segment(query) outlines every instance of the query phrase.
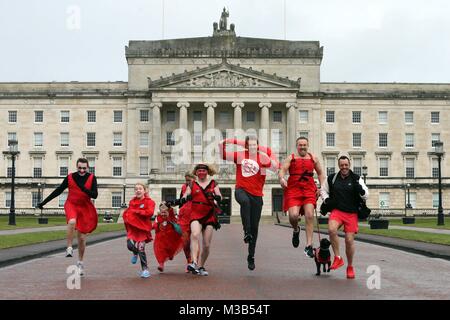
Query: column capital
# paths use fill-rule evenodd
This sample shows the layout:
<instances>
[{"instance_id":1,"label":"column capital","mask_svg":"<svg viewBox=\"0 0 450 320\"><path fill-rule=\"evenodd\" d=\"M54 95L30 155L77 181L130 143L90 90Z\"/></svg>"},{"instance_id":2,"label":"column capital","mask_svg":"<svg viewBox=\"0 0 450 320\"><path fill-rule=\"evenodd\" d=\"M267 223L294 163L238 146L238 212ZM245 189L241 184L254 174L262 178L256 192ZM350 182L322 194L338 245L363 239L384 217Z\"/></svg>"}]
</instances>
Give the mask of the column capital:
<instances>
[{"instance_id":1,"label":"column capital","mask_svg":"<svg viewBox=\"0 0 450 320\"><path fill-rule=\"evenodd\" d=\"M158 108L162 108L162 103L160 102L152 102L151 104L150 102L150 107L152 108L156 107Z\"/></svg>"},{"instance_id":2,"label":"column capital","mask_svg":"<svg viewBox=\"0 0 450 320\"><path fill-rule=\"evenodd\" d=\"M217 103L213 102L205 102L204 105L204 107L208 108L210 107L215 108L217 107Z\"/></svg>"},{"instance_id":3,"label":"column capital","mask_svg":"<svg viewBox=\"0 0 450 320\"><path fill-rule=\"evenodd\" d=\"M178 108L186 107L187 109L190 105L190 103L188 102L178 102L177 105Z\"/></svg>"},{"instance_id":4,"label":"column capital","mask_svg":"<svg viewBox=\"0 0 450 320\"><path fill-rule=\"evenodd\" d=\"M286 103L286 108L290 109L291 108L297 108L298 104L293 102L290 102Z\"/></svg>"},{"instance_id":5,"label":"column capital","mask_svg":"<svg viewBox=\"0 0 450 320\"><path fill-rule=\"evenodd\" d=\"M242 108L246 105L242 102L234 102L231 104L232 108L238 108L236 107Z\"/></svg>"},{"instance_id":6,"label":"column capital","mask_svg":"<svg viewBox=\"0 0 450 320\"><path fill-rule=\"evenodd\" d=\"M261 108L265 108L265 107L269 108L273 105L269 102L261 102L260 104L259 102L259 107Z\"/></svg>"}]
</instances>

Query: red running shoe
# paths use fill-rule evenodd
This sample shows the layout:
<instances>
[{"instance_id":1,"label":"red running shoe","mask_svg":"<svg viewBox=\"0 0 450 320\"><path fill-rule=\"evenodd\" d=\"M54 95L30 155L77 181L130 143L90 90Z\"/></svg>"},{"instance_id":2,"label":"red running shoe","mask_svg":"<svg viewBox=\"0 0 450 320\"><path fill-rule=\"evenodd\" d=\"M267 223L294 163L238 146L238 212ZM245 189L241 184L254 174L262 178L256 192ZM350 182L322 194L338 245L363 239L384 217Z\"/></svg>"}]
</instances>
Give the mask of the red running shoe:
<instances>
[{"instance_id":1,"label":"red running shoe","mask_svg":"<svg viewBox=\"0 0 450 320\"><path fill-rule=\"evenodd\" d=\"M347 279L354 279L355 277L354 268L352 266L348 266L347 269Z\"/></svg>"},{"instance_id":2,"label":"red running shoe","mask_svg":"<svg viewBox=\"0 0 450 320\"><path fill-rule=\"evenodd\" d=\"M334 259L332 266L330 268L331 270L335 270L343 266L344 264L344 260L340 257L339 256L335 256Z\"/></svg>"}]
</instances>

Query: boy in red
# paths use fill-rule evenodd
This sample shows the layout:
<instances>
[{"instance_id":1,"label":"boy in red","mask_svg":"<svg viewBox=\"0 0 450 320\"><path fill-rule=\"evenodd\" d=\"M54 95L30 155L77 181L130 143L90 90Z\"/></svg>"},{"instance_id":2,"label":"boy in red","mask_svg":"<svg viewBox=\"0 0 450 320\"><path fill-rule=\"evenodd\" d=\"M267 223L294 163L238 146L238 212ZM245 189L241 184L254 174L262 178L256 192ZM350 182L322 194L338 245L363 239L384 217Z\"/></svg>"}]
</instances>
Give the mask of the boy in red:
<instances>
[{"instance_id":1,"label":"boy in red","mask_svg":"<svg viewBox=\"0 0 450 320\"><path fill-rule=\"evenodd\" d=\"M136 264L139 255L142 270L140 274L141 278L147 278L151 275L148 269L147 259L145 251L145 244L152 241L151 232L152 226L151 217L153 216L155 208L155 202L148 196L145 185L141 183L137 183L135 186L135 197L130 200L128 208L125 211L123 215L124 222L127 233L127 248L132 251L133 255L131 260L132 264Z\"/></svg>"},{"instance_id":2,"label":"boy in red","mask_svg":"<svg viewBox=\"0 0 450 320\"><path fill-rule=\"evenodd\" d=\"M163 273L164 269L164 263L168 260L172 260L174 256L180 252L183 247L182 231L180 227L177 223L177 220L175 216L174 209L169 207L164 202L159 207L160 211L153 224L155 230L154 253L159 265L158 266L158 270Z\"/></svg>"},{"instance_id":3,"label":"boy in red","mask_svg":"<svg viewBox=\"0 0 450 320\"><path fill-rule=\"evenodd\" d=\"M255 270L254 257L259 224L263 203L263 188L265 183L266 173L266 169L271 168L278 169L279 163L273 156L270 148L259 146L257 138L253 137L247 136L244 142L236 139L225 139L219 145L220 154L224 160L233 161L236 165L236 175L235 198L241 207L240 211L244 232L244 242L249 244L247 261L249 270ZM244 147L246 151L232 152L226 152L226 144L232 144Z\"/></svg>"},{"instance_id":4,"label":"boy in red","mask_svg":"<svg viewBox=\"0 0 450 320\"><path fill-rule=\"evenodd\" d=\"M186 259L188 266L192 262L191 258L190 245L190 236L191 234L190 229L191 207L191 201L179 206L178 217L178 222L182 230L183 248ZM186 183L182 185L182 188L180 198L182 198L186 192L188 186L194 181L196 177L191 173L186 171L185 176ZM189 271L187 265L185 272L188 273Z\"/></svg>"}]
</instances>

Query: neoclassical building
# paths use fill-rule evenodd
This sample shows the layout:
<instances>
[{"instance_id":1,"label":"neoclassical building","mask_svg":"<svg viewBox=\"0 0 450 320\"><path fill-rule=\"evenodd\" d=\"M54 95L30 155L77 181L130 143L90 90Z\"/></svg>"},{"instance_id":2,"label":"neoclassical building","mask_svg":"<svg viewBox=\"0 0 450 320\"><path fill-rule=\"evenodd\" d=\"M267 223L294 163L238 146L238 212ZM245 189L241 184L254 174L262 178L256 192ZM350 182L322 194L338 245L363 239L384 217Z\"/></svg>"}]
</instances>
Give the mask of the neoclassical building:
<instances>
[{"instance_id":1,"label":"neoclassical building","mask_svg":"<svg viewBox=\"0 0 450 320\"><path fill-rule=\"evenodd\" d=\"M0 83L0 139L3 152L8 149L8 139L18 139L20 153L16 162L16 212L33 207L38 198L38 182L44 186L44 196L49 194L75 166L76 158L86 157L98 179L100 191L96 204L98 208L118 208L123 202L124 185L127 203L132 195L135 181L149 182L151 197L158 201L179 195L185 172L199 161L216 162L221 171L216 177L227 200L225 206L228 213L239 216L239 207L234 199L235 165L220 160L214 147L221 138L256 132L262 144L271 145L281 160L294 151L296 138L303 135L309 138L311 152L317 154L327 174L337 170L337 158L343 152L351 157L353 170L360 174L363 166L368 166L367 183L371 192L369 206L373 208L404 209L407 201L421 212L433 213L438 201L437 159L434 150L434 141L442 140L446 149L450 143L450 84L398 83L332 83L320 81L320 70L324 52L318 41L290 41L236 36L234 25L229 26L222 21L220 27L215 22L212 36L205 37L154 41L132 41L124 48L128 67L128 82L78 82ZM265 188L263 216L281 210L282 192L275 174L269 173ZM4 153L0 161L0 212L5 213L10 203L11 159ZM449 179L449 158L444 154L442 165L444 208L450 204ZM49 203L48 207L58 208L65 202L65 193L59 199Z\"/></svg>"}]
</instances>

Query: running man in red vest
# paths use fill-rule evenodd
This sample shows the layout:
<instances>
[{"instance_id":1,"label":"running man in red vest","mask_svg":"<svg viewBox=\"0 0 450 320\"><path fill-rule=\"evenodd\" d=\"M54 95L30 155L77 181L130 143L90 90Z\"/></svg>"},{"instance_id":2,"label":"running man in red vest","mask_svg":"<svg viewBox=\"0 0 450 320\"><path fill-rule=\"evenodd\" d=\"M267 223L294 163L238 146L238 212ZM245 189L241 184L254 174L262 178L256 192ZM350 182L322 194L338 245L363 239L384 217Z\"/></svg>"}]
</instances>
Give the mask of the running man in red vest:
<instances>
[{"instance_id":1,"label":"running man in red vest","mask_svg":"<svg viewBox=\"0 0 450 320\"><path fill-rule=\"evenodd\" d=\"M277 160L271 159L272 152L270 148L259 146L258 139L255 137L246 136L245 142L235 139L226 139L220 142L219 147L220 154L224 160L233 161L236 165L236 177L235 196L236 200L240 205L240 212L244 233L244 242L248 244L248 252L247 261L249 270L255 270L255 262L254 258L260 218L263 205L263 189L266 177L266 169L271 168L273 163L276 172L279 165ZM232 144L244 147L246 151L232 152L226 152L226 144Z\"/></svg>"},{"instance_id":2,"label":"running man in red vest","mask_svg":"<svg viewBox=\"0 0 450 320\"><path fill-rule=\"evenodd\" d=\"M90 198L96 199L98 195L97 185L97 181L94 175L88 172L88 161L83 158L79 158L76 163L77 167L77 172L69 174L63 181L60 186L55 189L47 198L36 206L42 210L44 205L61 194L67 188L69 189L68 196L64 206L67 224L67 242L66 257L73 257L73 251L72 245L75 228L77 230L78 246L78 254L79 258L77 265L80 276L84 275L83 259L86 246L86 240L87 234L91 233L96 229L98 220L97 212L95 207Z\"/></svg>"},{"instance_id":3,"label":"running man in red vest","mask_svg":"<svg viewBox=\"0 0 450 320\"><path fill-rule=\"evenodd\" d=\"M292 243L296 249L299 245L299 236L300 230L298 223L300 219L300 215L305 215L306 233L306 245L304 251L308 257L313 258L314 255L312 243L313 239L314 217L314 211L317 199L320 194L314 180L314 170L316 171L320 184L323 185L325 177L318 159L316 156L308 152L308 139L305 137L299 137L296 141L297 154L292 154L285 159L279 172L280 185L284 188L283 210L289 214L289 220L294 230L293 232ZM289 177L287 183L284 177L287 172L289 172Z\"/></svg>"}]
</instances>

